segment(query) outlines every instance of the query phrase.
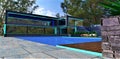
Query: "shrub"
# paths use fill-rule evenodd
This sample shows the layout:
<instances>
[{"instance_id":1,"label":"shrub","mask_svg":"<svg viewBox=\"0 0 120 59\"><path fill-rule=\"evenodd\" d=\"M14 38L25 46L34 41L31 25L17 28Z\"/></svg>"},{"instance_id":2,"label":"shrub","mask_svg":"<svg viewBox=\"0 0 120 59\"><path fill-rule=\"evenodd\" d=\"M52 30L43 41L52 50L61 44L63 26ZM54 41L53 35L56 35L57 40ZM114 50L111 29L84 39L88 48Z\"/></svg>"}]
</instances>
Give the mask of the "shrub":
<instances>
[{"instance_id":1,"label":"shrub","mask_svg":"<svg viewBox=\"0 0 120 59\"><path fill-rule=\"evenodd\" d=\"M71 34L78 36L78 35L81 36L86 36L89 37L87 36L92 37L96 37L96 32L94 31L89 32L85 31L80 31L82 32L72 32Z\"/></svg>"}]
</instances>

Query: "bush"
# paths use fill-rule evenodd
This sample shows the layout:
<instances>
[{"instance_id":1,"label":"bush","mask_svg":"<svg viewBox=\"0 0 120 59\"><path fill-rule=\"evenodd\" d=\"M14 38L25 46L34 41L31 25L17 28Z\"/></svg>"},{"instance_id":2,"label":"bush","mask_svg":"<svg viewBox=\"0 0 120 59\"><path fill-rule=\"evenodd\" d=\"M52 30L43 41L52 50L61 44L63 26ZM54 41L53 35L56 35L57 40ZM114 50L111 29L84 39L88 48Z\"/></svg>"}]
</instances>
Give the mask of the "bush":
<instances>
[{"instance_id":1,"label":"bush","mask_svg":"<svg viewBox=\"0 0 120 59\"><path fill-rule=\"evenodd\" d=\"M96 32L94 31L89 32L85 31L80 31L82 32L71 32L72 35L79 36L86 36L89 37L87 36L92 37L96 37Z\"/></svg>"},{"instance_id":2,"label":"bush","mask_svg":"<svg viewBox=\"0 0 120 59\"><path fill-rule=\"evenodd\" d=\"M90 37L96 37L97 35L98 34L94 31L91 31L90 33L89 31Z\"/></svg>"},{"instance_id":3,"label":"bush","mask_svg":"<svg viewBox=\"0 0 120 59\"><path fill-rule=\"evenodd\" d=\"M96 34L96 32L95 31L91 31L91 32L88 33L90 34Z\"/></svg>"},{"instance_id":4,"label":"bush","mask_svg":"<svg viewBox=\"0 0 120 59\"><path fill-rule=\"evenodd\" d=\"M79 32L74 32L74 34L89 34L89 32L83 31Z\"/></svg>"}]
</instances>

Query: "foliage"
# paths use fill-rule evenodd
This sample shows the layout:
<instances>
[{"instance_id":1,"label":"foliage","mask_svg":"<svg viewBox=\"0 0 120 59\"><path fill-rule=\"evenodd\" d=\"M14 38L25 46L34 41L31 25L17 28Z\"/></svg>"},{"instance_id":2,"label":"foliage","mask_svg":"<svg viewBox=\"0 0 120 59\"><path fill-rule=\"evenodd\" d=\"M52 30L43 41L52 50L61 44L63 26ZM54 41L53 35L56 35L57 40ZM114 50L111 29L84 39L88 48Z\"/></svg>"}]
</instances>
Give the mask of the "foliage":
<instances>
[{"instance_id":1,"label":"foliage","mask_svg":"<svg viewBox=\"0 0 120 59\"><path fill-rule=\"evenodd\" d=\"M83 15L78 15L81 14L85 11L82 9L82 6L83 4L82 3L82 0L65 0L63 1L65 2L61 3L61 7L63 10L63 12L73 16L79 17ZM81 6L80 4L81 4L82 4Z\"/></svg>"},{"instance_id":2,"label":"foliage","mask_svg":"<svg viewBox=\"0 0 120 59\"><path fill-rule=\"evenodd\" d=\"M80 17L85 19L87 21L84 21L84 25L88 25L88 26L92 24L99 24L100 23L100 19L104 12L103 13L102 8L103 7L99 6L99 2L101 2L101 0L83 0L85 1L81 0L65 0L63 1L65 2L61 3L61 7L63 10L63 12L69 15L76 17Z\"/></svg>"},{"instance_id":3,"label":"foliage","mask_svg":"<svg viewBox=\"0 0 120 59\"><path fill-rule=\"evenodd\" d=\"M85 31L82 31L78 32L70 33L73 34L79 35L82 34L88 34L90 33Z\"/></svg>"},{"instance_id":4,"label":"foliage","mask_svg":"<svg viewBox=\"0 0 120 59\"><path fill-rule=\"evenodd\" d=\"M60 14L58 12L56 15L57 18L60 18Z\"/></svg>"},{"instance_id":5,"label":"foliage","mask_svg":"<svg viewBox=\"0 0 120 59\"><path fill-rule=\"evenodd\" d=\"M96 34L96 32L94 31L90 31L89 34Z\"/></svg>"},{"instance_id":6,"label":"foliage","mask_svg":"<svg viewBox=\"0 0 120 59\"><path fill-rule=\"evenodd\" d=\"M39 6L37 5L35 5L35 0L0 0L0 21L3 22L5 15L5 11L8 10L20 12L24 12L31 13Z\"/></svg>"},{"instance_id":7,"label":"foliage","mask_svg":"<svg viewBox=\"0 0 120 59\"><path fill-rule=\"evenodd\" d=\"M78 32L71 32L71 34L76 36L80 36L84 34L88 34L86 35L90 37L95 37L93 34L97 35L98 34L94 31L87 32L85 31L82 31Z\"/></svg>"},{"instance_id":8,"label":"foliage","mask_svg":"<svg viewBox=\"0 0 120 59\"><path fill-rule=\"evenodd\" d=\"M33 12L38 6L39 5L35 5L35 1L37 0L0 0L0 32L1 30L2 31L2 27L4 22L5 16L5 11L8 10L20 12L30 13L34 13ZM1 32L1 33L2 33L2 32Z\"/></svg>"},{"instance_id":9,"label":"foliage","mask_svg":"<svg viewBox=\"0 0 120 59\"><path fill-rule=\"evenodd\" d=\"M109 10L110 11L110 15L120 15L120 0L113 0L115 1L111 0L106 0L106 4L105 2L101 2L100 5L104 7L104 8Z\"/></svg>"}]
</instances>

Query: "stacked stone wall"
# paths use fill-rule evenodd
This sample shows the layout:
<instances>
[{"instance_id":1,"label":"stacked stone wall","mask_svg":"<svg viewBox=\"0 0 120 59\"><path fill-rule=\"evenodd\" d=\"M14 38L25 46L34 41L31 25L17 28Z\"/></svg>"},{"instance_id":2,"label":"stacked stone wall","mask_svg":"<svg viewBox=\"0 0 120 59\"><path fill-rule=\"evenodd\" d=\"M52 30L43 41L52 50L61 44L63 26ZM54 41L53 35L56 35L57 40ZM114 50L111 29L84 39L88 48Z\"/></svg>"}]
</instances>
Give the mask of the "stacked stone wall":
<instances>
[{"instance_id":1,"label":"stacked stone wall","mask_svg":"<svg viewBox=\"0 0 120 59\"><path fill-rule=\"evenodd\" d=\"M117 58L119 59L120 57L120 16L113 16L115 17L103 18L102 19L101 26L102 24L101 29L102 41L102 45L103 53L102 51L103 57L108 58L118 59Z\"/></svg>"}]
</instances>

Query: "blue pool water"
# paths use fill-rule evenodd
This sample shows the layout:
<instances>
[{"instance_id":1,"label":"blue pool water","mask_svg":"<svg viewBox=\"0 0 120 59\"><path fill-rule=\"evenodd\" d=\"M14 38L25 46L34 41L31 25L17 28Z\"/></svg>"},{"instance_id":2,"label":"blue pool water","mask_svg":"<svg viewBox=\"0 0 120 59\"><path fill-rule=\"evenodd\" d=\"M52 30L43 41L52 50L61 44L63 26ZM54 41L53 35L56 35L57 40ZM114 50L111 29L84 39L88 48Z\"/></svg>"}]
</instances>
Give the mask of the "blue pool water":
<instances>
[{"instance_id":1,"label":"blue pool water","mask_svg":"<svg viewBox=\"0 0 120 59\"><path fill-rule=\"evenodd\" d=\"M83 37L16 37L24 40L27 40L35 42L42 43L55 46L57 45L66 44L80 43L90 42L94 42L101 41L101 38L97 38Z\"/></svg>"}]
</instances>

